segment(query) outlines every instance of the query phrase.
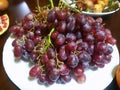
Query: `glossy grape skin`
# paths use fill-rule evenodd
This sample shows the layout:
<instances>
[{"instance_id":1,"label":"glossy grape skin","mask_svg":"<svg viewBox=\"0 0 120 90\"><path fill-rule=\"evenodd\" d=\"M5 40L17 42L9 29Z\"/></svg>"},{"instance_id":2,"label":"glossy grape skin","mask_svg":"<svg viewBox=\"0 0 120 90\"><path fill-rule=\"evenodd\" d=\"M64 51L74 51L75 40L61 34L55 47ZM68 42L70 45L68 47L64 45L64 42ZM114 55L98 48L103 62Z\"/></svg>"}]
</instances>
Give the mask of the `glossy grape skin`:
<instances>
[{"instance_id":1,"label":"glossy grape skin","mask_svg":"<svg viewBox=\"0 0 120 90\"><path fill-rule=\"evenodd\" d=\"M21 58L22 56L22 47L20 45L16 45L18 46L15 46L13 52L14 52L14 56L17 58Z\"/></svg>"},{"instance_id":2,"label":"glossy grape skin","mask_svg":"<svg viewBox=\"0 0 120 90\"><path fill-rule=\"evenodd\" d=\"M98 42L95 47L96 52L101 53L102 53L106 52L107 48L107 46L105 42Z\"/></svg>"},{"instance_id":3,"label":"glossy grape skin","mask_svg":"<svg viewBox=\"0 0 120 90\"><path fill-rule=\"evenodd\" d=\"M44 65L45 64L47 63L49 59L47 53L44 53L41 57L41 61Z\"/></svg>"},{"instance_id":4,"label":"glossy grape skin","mask_svg":"<svg viewBox=\"0 0 120 90\"><path fill-rule=\"evenodd\" d=\"M46 74L40 74L38 77L38 83L43 84L43 85L46 84Z\"/></svg>"},{"instance_id":5,"label":"glossy grape skin","mask_svg":"<svg viewBox=\"0 0 120 90\"><path fill-rule=\"evenodd\" d=\"M79 61L77 56L73 54L72 53L69 57L68 55L67 64L68 66L72 68L74 68L78 65Z\"/></svg>"},{"instance_id":6,"label":"glossy grape skin","mask_svg":"<svg viewBox=\"0 0 120 90\"><path fill-rule=\"evenodd\" d=\"M79 76L83 74L84 72L84 68L81 66L83 65L79 65L73 69L73 71L75 76Z\"/></svg>"},{"instance_id":7,"label":"glossy grape skin","mask_svg":"<svg viewBox=\"0 0 120 90\"><path fill-rule=\"evenodd\" d=\"M66 41L69 42L76 41L76 37L75 34L71 33L67 33L66 36Z\"/></svg>"},{"instance_id":8,"label":"glossy grape skin","mask_svg":"<svg viewBox=\"0 0 120 90\"><path fill-rule=\"evenodd\" d=\"M64 21L60 21L58 24L57 29L60 33L66 33L66 22Z\"/></svg>"},{"instance_id":9,"label":"glossy grape skin","mask_svg":"<svg viewBox=\"0 0 120 90\"><path fill-rule=\"evenodd\" d=\"M35 52L31 52L30 55L31 61L35 63L37 62L37 58L39 54L40 53Z\"/></svg>"},{"instance_id":10,"label":"glossy grape skin","mask_svg":"<svg viewBox=\"0 0 120 90\"><path fill-rule=\"evenodd\" d=\"M72 77L69 73L68 75L62 75L60 76L61 82L65 84L66 83L70 82Z\"/></svg>"},{"instance_id":11,"label":"glossy grape skin","mask_svg":"<svg viewBox=\"0 0 120 90\"><path fill-rule=\"evenodd\" d=\"M77 44L75 42L71 42L67 44L66 49L69 51L75 51L77 48Z\"/></svg>"},{"instance_id":12,"label":"glossy grape skin","mask_svg":"<svg viewBox=\"0 0 120 90\"><path fill-rule=\"evenodd\" d=\"M37 78L39 83L45 85L51 85L57 82L63 84L70 82L73 77L71 76L74 76L74 78L78 83L82 83L86 81L86 77L85 72L87 69L102 68L111 61L113 49L112 46L116 44L116 40L117 39L113 38L112 34L109 29L104 26L102 18L100 18L94 19L93 17L78 13L74 13L72 10L68 9L62 9L54 8L49 11L46 11L47 16L45 17L45 21L38 21L36 17L36 14L32 13L27 14L22 21L16 25L10 28L10 30L15 39L12 43L14 55L16 58L20 59L24 59L30 61L34 65L31 69L29 73L31 77L36 78Z\"/></svg>"},{"instance_id":13,"label":"glossy grape skin","mask_svg":"<svg viewBox=\"0 0 120 90\"><path fill-rule=\"evenodd\" d=\"M29 30L34 26L34 22L32 21L28 21L24 23L23 28L25 31L25 33Z\"/></svg>"},{"instance_id":14,"label":"glossy grape skin","mask_svg":"<svg viewBox=\"0 0 120 90\"><path fill-rule=\"evenodd\" d=\"M47 51L47 55L49 59L50 59L54 58L56 54L54 50L51 48L50 47Z\"/></svg>"},{"instance_id":15,"label":"glossy grape skin","mask_svg":"<svg viewBox=\"0 0 120 90\"><path fill-rule=\"evenodd\" d=\"M67 20L67 24L66 28L68 32L73 32L75 28L76 21L74 17L72 16L68 16L66 22Z\"/></svg>"},{"instance_id":16,"label":"glossy grape skin","mask_svg":"<svg viewBox=\"0 0 120 90\"><path fill-rule=\"evenodd\" d=\"M58 56L58 57L61 61L65 61L66 60L68 55L67 56L66 50L66 46L61 46L58 53L59 53Z\"/></svg>"},{"instance_id":17,"label":"glossy grape skin","mask_svg":"<svg viewBox=\"0 0 120 90\"><path fill-rule=\"evenodd\" d=\"M47 63L46 62L46 67L49 71L50 70L56 67L56 61L53 59L49 59Z\"/></svg>"},{"instance_id":18,"label":"glossy grape skin","mask_svg":"<svg viewBox=\"0 0 120 90\"><path fill-rule=\"evenodd\" d=\"M95 34L95 38L100 41L101 41L105 40L106 36L105 32L101 30L97 31Z\"/></svg>"},{"instance_id":19,"label":"glossy grape skin","mask_svg":"<svg viewBox=\"0 0 120 90\"><path fill-rule=\"evenodd\" d=\"M55 21L56 17L56 11L55 10L51 10L48 14L47 19L47 21L51 23Z\"/></svg>"},{"instance_id":20,"label":"glossy grape skin","mask_svg":"<svg viewBox=\"0 0 120 90\"><path fill-rule=\"evenodd\" d=\"M54 31L51 36L53 40L54 38L54 41L57 37L59 33L58 31Z\"/></svg>"},{"instance_id":21,"label":"glossy grape skin","mask_svg":"<svg viewBox=\"0 0 120 90\"><path fill-rule=\"evenodd\" d=\"M25 49L30 52L34 49L34 43L31 39L27 39L25 42Z\"/></svg>"},{"instance_id":22,"label":"glossy grape skin","mask_svg":"<svg viewBox=\"0 0 120 90\"><path fill-rule=\"evenodd\" d=\"M27 14L26 14L24 18L25 21L30 21L34 20L34 18L35 14L31 12Z\"/></svg>"},{"instance_id":23,"label":"glossy grape skin","mask_svg":"<svg viewBox=\"0 0 120 90\"><path fill-rule=\"evenodd\" d=\"M60 74L58 69L54 68L55 69L50 70L49 75L49 79L53 81L56 81L59 77Z\"/></svg>"},{"instance_id":24,"label":"glossy grape skin","mask_svg":"<svg viewBox=\"0 0 120 90\"><path fill-rule=\"evenodd\" d=\"M90 54L84 51L83 51L79 53L78 56L79 61L84 63L85 62L90 62L91 60L91 56L89 55Z\"/></svg>"},{"instance_id":25,"label":"glossy grape skin","mask_svg":"<svg viewBox=\"0 0 120 90\"><path fill-rule=\"evenodd\" d=\"M39 76L41 74L41 70L39 66L40 65L37 65L33 66L29 72L30 77L34 78Z\"/></svg>"},{"instance_id":26,"label":"glossy grape skin","mask_svg":"<svg viewBox=\"0 0 120 90\"><path fill-rule=\"evenodd\" d=\"M63 45L65 42L65 36L62 34L58 34L58 36L56 38L55 43L58 45Z\"/></svg>"},{"instance_id":27,"label":"glossy grape skin","mask_svg":"<svg viewBox=\"0 0 120 90\"><path fill-rule=\"evenodd\" d=\"M65 20L67 16L67 14L65 10L60 10L56 12L57 18L59 20Z\"/></svg>"},{"instance_id":28,"label":"glossy grape skin","mask_svg":"<svg viewBox=\"0 0 120 90\"><path fill-rule=\"evenodd\" d=\"M85 74L81 74L83 75L76 76L76 81L79 83L84 83L86 81L86 77Z\"/></svg>"},{"instance_id":29,"label":"glossy grape skin","mask_svg":"<svg viewBox=\"0 0 120 90\"><path fill-rule=\"evenodd\" d=\"M21 38L24 33L24 29L17 25L13 25L15 26L10 27L10 32L12 32L14 36L18 38L19 38L20 36Z\"/></svg>"},{"instance_id":30,"label":"glossy grape skin","mask_svg":"<svg viewBox=\"0 0 120 90\"><path fill-rule=\"evenodd\" d=\"M60 75L68 75L70 73L70 69L66 64L62 64L59 66L60 70Z\"/></svg>"},{"instance_id":31,"label":"glossy grape skin","mask_svg":"<svg viewBox=\"0 0 120 90\"><path fill-rule=\"evenodd\" d=\"M85 24L87 20L85 17L87 17L85 15L81 14L76 14L75 16L76 20L76 24L77 22L78 26L81 26Z\"/></svg>"},{"instance_id":32,"label":"glossy grape skin","mask_svg":"<svg viewBox=\"0 0 120 90\"><path fill-rule=\"evenodd\" d=\"M90 32L92 28L90 24L89 23L85 23L83 26L83 32L88 33Z\"/></svg>"},{"instance_id":33,"label":"glossy grape skin","mask_svg":"<svg viewBox=\"0 0 120 90\"><path fill-rule=\"evenodd\" d=\"M15 39L14 41L13 39L12 45L13 47L19 45L19 44L18 40L20 39Z\"/></svg>"}]
</instances>

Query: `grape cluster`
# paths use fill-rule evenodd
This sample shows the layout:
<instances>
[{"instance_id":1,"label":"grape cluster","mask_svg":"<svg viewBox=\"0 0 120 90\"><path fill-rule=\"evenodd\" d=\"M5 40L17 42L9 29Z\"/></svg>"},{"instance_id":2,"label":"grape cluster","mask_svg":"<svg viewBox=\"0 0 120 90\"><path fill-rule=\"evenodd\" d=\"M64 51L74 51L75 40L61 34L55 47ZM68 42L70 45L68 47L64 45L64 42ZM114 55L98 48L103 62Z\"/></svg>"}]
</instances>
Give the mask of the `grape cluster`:
<instances>
[{"instance_id":1,"label":"grape cluster","mask_svg":"<svg viewBox=\"0 0 120 90\"><path fill-rule=\"evenodd\" d=\"M15 39L12 43L14 50L13 50L15 58L21 59L25 59L33 63L33 67L30 69L29 73L30 77L35 78L37 78L40 84L49 85L53 84L54 83L63 83L61 84L67 83L71 81L72 77L74 77L78 83L82 83L86 81L86 76L84 72L88 69L98 68L102 68L111 61L111 54L113 51L112 45L116 44L116 40L113 38L111 33L109 29L105 27L101 18L94 19L94 18L79 13L75 13L73 12L69 9L59 9L53 8L48 12L46 17L46 21L40 21L36 18L37 14L35 13L29 13L18 23L10 28L10 30Z\"/></svg>"}]
</instances>

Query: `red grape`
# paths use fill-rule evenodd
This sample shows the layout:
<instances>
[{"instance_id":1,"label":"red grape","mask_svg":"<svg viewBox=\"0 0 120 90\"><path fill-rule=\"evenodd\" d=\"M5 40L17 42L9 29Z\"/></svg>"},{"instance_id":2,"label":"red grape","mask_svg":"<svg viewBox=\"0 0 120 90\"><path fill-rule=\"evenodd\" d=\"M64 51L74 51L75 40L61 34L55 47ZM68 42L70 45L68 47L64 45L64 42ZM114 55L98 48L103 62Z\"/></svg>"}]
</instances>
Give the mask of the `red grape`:
<instances>
[{"instance_id":1,"label":"red grape","mask_svg":"<svg viewBox=\"0 0 120 90\"><path fill-rule=\"evenodd\" d=\"M33 66L29 72L30 77L34 78L39 76L41 73L42 72L39 66L40 65L37 65Z\"/></svg>"},{"instance_id":2,"label":"red grape","mask_svg":"<svg viewBox=\"0 0 120 90\"><path fill-rule=\"evenodd\" d=\"M27 62L31 62L34 66L30 69L29 73L30 77L37 78L39 83L42 84L47 85L51 85L57 82L58 83L65 83L63 84L70 82L72 78L73 75L74 77L78 83L82 83L86 81L86 77L85 73L86 69L89 69L94 70L97 68L102 68L111 61L113 49L112 45L116 44L116 40L112 35L111 31L107 28L104 26L102 18L98 18L94 19L93 17L78 13L75 13L74 10L66 8L53 8L49 10L44 10L40 13L29 13L17 24L11 27L10 30L14 39L12 43L14 56L19 59L23 59L29 61Z\"/></svg>"}]
</instances>

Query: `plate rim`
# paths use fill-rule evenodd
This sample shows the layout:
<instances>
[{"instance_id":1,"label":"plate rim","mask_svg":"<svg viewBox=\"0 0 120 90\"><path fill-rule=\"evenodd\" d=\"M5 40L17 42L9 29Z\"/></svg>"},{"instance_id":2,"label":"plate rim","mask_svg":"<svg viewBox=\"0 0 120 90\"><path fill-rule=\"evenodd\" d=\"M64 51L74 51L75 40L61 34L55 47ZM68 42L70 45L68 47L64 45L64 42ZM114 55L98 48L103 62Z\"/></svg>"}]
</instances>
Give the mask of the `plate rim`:
<instances>
[{"instance_id":1,"label":"plate rim","mask_svg":"<svg viewBox=\"0 0 120 90\"><path fill-rule=\"evenodd\" d=\"M120 7L116 9L108 12L104 12L98 13L100 12L96 13L84 11L82 11L82 15L83 14L94 16L103 16L112 14L120 10ZM62 0L65 2L71 2L71 0ZM119 3L120 5L120 1L118 0L117 0Z\"/></svg>"}]
</instances>

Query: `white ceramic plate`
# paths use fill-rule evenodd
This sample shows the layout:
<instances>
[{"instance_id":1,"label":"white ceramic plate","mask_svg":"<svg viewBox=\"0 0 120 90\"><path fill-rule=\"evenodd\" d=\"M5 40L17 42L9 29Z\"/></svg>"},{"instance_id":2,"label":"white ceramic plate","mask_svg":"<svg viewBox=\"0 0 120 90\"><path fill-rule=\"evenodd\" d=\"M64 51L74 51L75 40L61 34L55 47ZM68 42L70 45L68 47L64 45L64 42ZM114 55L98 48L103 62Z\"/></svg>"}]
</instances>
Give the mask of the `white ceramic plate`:
<instances>
[{"instance_id":1,"label":"white ceramic plate","mask_svg":"<svg viewBox=\"0 0 120 90\"><path fill-rule=\"evenodd\" d=\"M102 12L102 13L92 13L92 12L86 12L86 11L82 11L83 14L89 15L94 17L98 17L98 16L105 16L105 15L110 15L116 12L120 9L119 7L118 9L109 12ZM68 3L68 4L71 4L72 3L72 0L62 0ZM75 7L75 4L74 5L72 5L72 7ZM119 2L119 1L118 2ZM120 3L119 4L120 4Z\"/></svg>"},{"instance_id":2,"label":"white ceramic plate","mask_svg":"<svg viewBox=\"0 0 120 90\"><path fill-rule=\"evenodd\" d=\"M85 73L87 78L85 83L83 84L78 84L73 78L72 81L64 85L58 84L54 84L48 87L43 86L45 85L40 85L38 84L36 79L34 80L30 80L28 79L29 75L29 72L30 68L29 63L26 62L21 60L21 61L16 62L14 59L13 52L13 48L11 44L13 40L14 39L8 38L5 44L3 51L3 65L6 72L8 76L15 85L16 83L16 87L17 86L22 90L70 90L68 89L75 90L102 90L110 84L114 77L113 72L115 67L118 65L119 61L119 55L118 50L116 46L117 45L113 46L113 48L114 50L112 54L112 61L103 68L99 69L96 71L92 71L90 70Z\"/></svg>"}]
</instances>

